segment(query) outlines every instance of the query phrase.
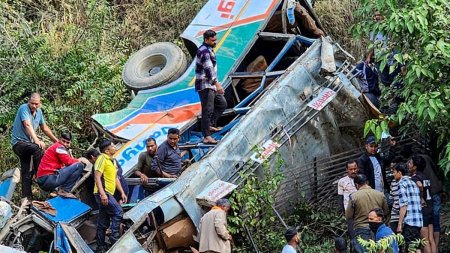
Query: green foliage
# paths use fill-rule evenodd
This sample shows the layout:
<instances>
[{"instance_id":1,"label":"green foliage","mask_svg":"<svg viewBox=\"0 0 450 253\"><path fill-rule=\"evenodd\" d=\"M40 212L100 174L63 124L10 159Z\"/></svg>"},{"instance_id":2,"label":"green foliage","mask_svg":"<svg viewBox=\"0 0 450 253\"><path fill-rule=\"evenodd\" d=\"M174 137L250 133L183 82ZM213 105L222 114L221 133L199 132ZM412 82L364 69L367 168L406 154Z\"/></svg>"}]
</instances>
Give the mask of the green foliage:
<instances>
[{"instance_id":1,"label":"green foliage","mask_svg":"<svg viewBox=\"0 0 450 253\"><path fill-rule=\"evenodd\" d=\"M272 210L272 207L275 201L274 196L277 189L283 178L281 168L284 163L279 154L277 154L275 160L275 167L272 171L267 160L262 167L264 172L263 179L259 178L249 170L242 170L251 172L241 172L240 176L244 179L244 183L238 190L234 192L230 200L233 210L233 214L229 216L230 233L234 234L239 234L243 237L246 237L244 228L251 229L251 234L257 246L264 252L274 252L279 250L285 242L283 235L285 229L280 227L277 218ZM245 240L242 246L238 248L238 252L247 252L252 250L249 240Z\"/></svg>"},{"instance_id":2,"label":"green foliage","mask_svg":"<svg viewBox=\"0 0 450 253\"><path fill-rule=\"evenodd\" d=\"M448 18L450 14L450 3L446 0L436 0L418 1L408 0L399 2L394 0L363 0L356 14L361 17L366 17L366 21L353 25L352 30L357 37L367 37L370 32L376 34L380 32L388 38L386 46L378 43L372 46L380 52L376 57L376 61L381 62L381 68L386 65L393 49L397 53L394 57L397 63L405 66L406 73L397 77L404 83L404 87L395 93L405 100L395 115L379 120L369 122L365 130L370 129L379 137L379 126L382 130L381 121L395 121L404 126L406 130L419 130L423 133L438 136L438 148L442 151L440 165L447 175L450 171L450 152L449 148L450 128L450 78L448 74L450 67L450 22ZM384 16L384 20L377 22L373 20L367 20L367 17L372 17L376 9ZM390 67L390 71L394 71L395 65Z\"/></svg>"},{"instance_id":3,"label":"green foliage","mask_svg":"<svg viewBox=\"0 0 450 253\"><path fill-rule=\"evenodd\" d=\"M280 170L284 163L279 154L276 152L276 158L270 164L267 160L263 165L264 174L262 178L258 178L254 173L241 173L241 177L245 180L242 186L235 191L230 199L233 209L233 213L228 216L230 232L235 235L235 238L242 238L235 243L239 246L235 248L236 252L252 252L253 248L246 233L247 228L258 248L262 252L279 252L282 247L286 244L284 237L285 228L276 216L272 208L275 202L274 197L279 185L283 179L283 175ZM301 201L295 205L294 211L284 218L285 223L297 227L300 231L301 242L300 246L304 253L308 253L331 252L334 248L334 237L343 236L346 230L346 222L344 217L336 211L334 206L327 207L326 205L318 206L313 206L307 203L308 202L300 197ZM247 168L241 171L252 171Z\"/></svg>"},{"instance_id":4,"label":"green foliage","mask_svg":"<svg viewBox=\"0 0 450 253\"><path fill-rule=\"evenodd\" d=\"M302 200L295 206L294 211L286 220L291 224L295 224L301 228L301 247L307 252L332 252L334 248L334 238L341 237L345 234L347 223L344 217L343 217L331 202L329 207L324 202L319 206L308 204L306 200Z\"/></svg>"},{"instance_id":5,"label":"green foliage","mask_svg":"<svg viewBox=\"0 0 450 253\"><path fill-rule=\"evenodd\" d=\"M86 149L94 138L90 120L93 114L115 111L124 107L130 98L121 78L122 67L129 55L141 47L156 41L174 41L181 46L181 40L177 39L182 30L189 24L196 13L203 6L204 0L184 1L169 0L165 1L146 0L133 2L125 1L90 0L77 0L66 2L45 0L39 1L0 1L0 45L0 147L0 166L2 170L17 166L18 162L10 147L10 133L15 114L20 104L25 103L31 92L39 91L43 98L42 105L47 123L56 135L63 131L70 131L74 133L75 140L72 146Z\"/></svg>"},{"instance_id":6,"label":"green foliage","mask_svg":"<svg viewBox=\"0 0 450 253\"><path fill-rule=\"evenodd\" d=\"M381 252L392 253L393 249L391 245L396 241L397 242L399 246L404 244L404 237L400 234L392 234L394 235L387 236L381 239L376 242L372 240L365 240L360 237L357 238L358 242L370 253L376 253ZM413 244L413 249L411 246L409 247L414 250L408 250L408 252L415 252L415 249L417 249L417 245Z\"/></svg>"}]
</instances>

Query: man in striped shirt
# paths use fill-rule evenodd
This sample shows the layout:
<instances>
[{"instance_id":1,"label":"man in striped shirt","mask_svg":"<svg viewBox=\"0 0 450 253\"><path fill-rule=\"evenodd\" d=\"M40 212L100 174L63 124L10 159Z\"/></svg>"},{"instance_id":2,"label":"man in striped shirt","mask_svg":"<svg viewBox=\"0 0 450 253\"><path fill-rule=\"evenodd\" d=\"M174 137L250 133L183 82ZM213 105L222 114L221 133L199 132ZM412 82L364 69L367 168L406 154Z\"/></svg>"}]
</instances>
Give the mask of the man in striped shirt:
<instances>
[{"instance_id":1,"label":"man in striped shirt","mask_svg":"<svg viewBox=\"0 0 450 253\"><path fill-rule=\"evenodd\" d=\"M213 49L216 45L217 38L215 32L211 30L208 30L203 34L204 42L198 49L196 56L195 77L195 89L198 93L200 98L202 109L201 127L204 138L203 142L213 144L218 143L215 139L211 137L211 133L221 129L215 127L216 122L226 108L227 107L227 103L223 95L224 94L224 90L218 81L217 76L217 62Z\"/></svg>"},{"instance_id":2,"label":"man in striped shirt","mask_svg":"<svg viewBox=\"0 0 450 253\"><path fill-rule=\"evenodd\" d=\"M392 206L390 218L390 228L394 231L396 231L398 224L400 210L399 201L399 187L398 183L394 178L391 182L390 189L390 196L392 200ZM391 172L393 175L393 171L395 167L395 165L403 161L401 157L398 157L393 160L392 161L390 165Z\"/></svg>"}]
</instances>

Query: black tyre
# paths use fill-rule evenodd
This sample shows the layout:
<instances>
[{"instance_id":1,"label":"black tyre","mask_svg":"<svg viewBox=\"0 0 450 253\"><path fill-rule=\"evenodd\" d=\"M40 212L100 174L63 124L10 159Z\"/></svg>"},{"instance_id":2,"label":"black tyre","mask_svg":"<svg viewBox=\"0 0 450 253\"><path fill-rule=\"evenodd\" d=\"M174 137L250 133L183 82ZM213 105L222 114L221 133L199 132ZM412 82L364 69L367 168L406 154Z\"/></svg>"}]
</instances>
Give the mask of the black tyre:
<instances>
[{"instance_id":1,"label":"black tyre","mask_svg":"<svg viewBox=\"0 0 450 253\"><path fill-rule=\"evenodd\" d=\"M129 58L124 67L122 75L123 80L128 87L133 90L140 90L154 88L161 86L175 80L183 74L187 67L187 62L186 57L182 50L179 47L172 43L166 42L160 42L145 47L135 53Z\"/></svg>"}]
</instances>

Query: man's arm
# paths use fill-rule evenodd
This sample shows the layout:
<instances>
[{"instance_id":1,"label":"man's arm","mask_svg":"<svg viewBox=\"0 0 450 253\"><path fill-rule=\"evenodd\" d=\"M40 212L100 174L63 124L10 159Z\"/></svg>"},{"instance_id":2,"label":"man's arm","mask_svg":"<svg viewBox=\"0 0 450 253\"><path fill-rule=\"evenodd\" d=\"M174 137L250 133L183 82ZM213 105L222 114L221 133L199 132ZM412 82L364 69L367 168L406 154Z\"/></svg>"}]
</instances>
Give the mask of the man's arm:
<instances>
[{"instance_id":1,"label":"man's arm","mask_svg":"<svg viewBox=\"0 0 450 253\"><path fill-rule=\"evenodd\" d=\"M147 184L148 180L148 178L142 171L144 167L145 161L145 156L141 154L144 154L142 153L141 153L138 158L138 162L136 166L136 170L137 169L134 173L136 176L140 177L141 184L143 185ZM153 160L152 161L153 163Z\"/></svg>"},{"instance_id":2,"label":"man's arm","mask_svg":"<svg viewBox=\"0 0 450 253\"><path fill-rule=\"evenodd\" d=\"M343 186L341 182L341 180L339 180L338 183L338 204L340 212L340 213L345 215L345 210L346 212L344 205L344 195L343 197L344 191Z\"/></svg>"},{"instance_id":3,"label":"man's arm","mask_svg":"<svg viewBox=\"0 0 450 253\"><path fill-rule=\"evenodd\" d=\"M54 135L49 127L45 124L41 125L40 126L41 130L43 131L45 135L49 137L54 143L58 141L58 140Z\"/></svg>"},{"instance_id":4,"label":"man's arm","mask_svg":"<svg viewBox=\"0 0 450 253\"><path fill-rule=\"evenodd\" d=\"M353 218L354 214L354 200L353 200L351 195L350 194L350 199L347 206L345 213L346 219L349 220Z\"/></svg>"},{"instance_id":5,"label":"man's arm","mask_svg":"<svg viewBox=\"0 0 450 253\"><path fill-rule=\"evenodd\" d=\"M397 232L401 233L402 232L404 219L406 215L407 209L407 205L400 207L399 218L398 225L396 231Z\"/></svg>"},{"instance_id":6,"label":"man's arm","mask_svg":"<svg viewBox=\"0 0 450 253\"><path fill-rule=\"evenodd\" d=\"M417 187L418 186L420 193L421 202L421 206L424 207L426 204L425 199L422 197L424 196L423 191L424 188L422 182L418 180L416 182Z\"/></svg>"},{"instance_id":7,"label":"man's arm","mask_svg":"<svg viewBox=\"0 0 450 253\"><path fill-rule=\"evenodd\" d=\"M213 83L217 82L217 74L216 72L210 56L210 53L206 51L205 51L203 52L202 52L200 61L201 61L205 73L205 77Z\"/></svg>"},{"instance_id":8,"label":"man's arm","mask_svg":"<svg viewBox=\"0 0 450 253\"><path fill-rule=\"evenodd\" d=\"M70 155L68 150L63 146L59 146L61 147L56 148L56 154L58 155L58 159L66 166L72 165L72 164L80 162L79 160L74 158Z\"/></svg>"},{"instance_id":9,"label":"man's arm","mask_svg":"<svg viewBox=\"0 0 450 253\"><path fill-rule=\"evenodd\" d=\"M402 231L404 219L406 215L407 210L408 200L406 193L406 186L399 182L398 189L399 204L400 208L399 213L399 219L397 228L395 232L397 232L401 233Z\"/></svg>"},{"instance_id":10,"label":"man's arm","mask_svg":"<svg viewBox=\"0 0 450 253\"><path fill-rule=\"evenodd\" d=\"M382 208L384 212L386 218L387 216L388 218L388 215L390 212L387 202L387 201L384 195L382 197Z\"/></svg>"},{"instance_id":11,"label":"man's arm","mask_svg":"<svg viewBox=\"0 0 450 253\"><path fill-rule=\"evenodd\" d=\"M122 200L120 201L122 201L121 205L123 203L127 203L127 197L123 189L118 176L116 178L116 189L120 192Z\"/></svg>"},{"instance_id":12,"label":"man's arm","mask_svg":"<svg viewBox=\"0 0 450 253\"><path fill-rule=\"evenodd\" d=\"M167 150L164 148L160 148L160 146L157 150L156 154L152 161L152 170L162 177L167 178L177 178L177 176L176 175L172 175L164 171L160 163L160 161L164 161L166 157L167 153Z\"/></svg>"},{"instance_id":13,"label":"man's arm","mask_svg":"<svg viewBox=\"0 0 450 253\"><path fill-rule=\"evenodd\" d=\"M221 238L226 241L230 239L231 239L231 237L227 230L226 225L226 216L225 212L219 212L216 216L214 220L214 224L217 235Z\"/></svg>"},{"instance_id":14,"label":"man's arm","mask_svg":"<svg viewBox=\"0 0 450 253\"><path fill-rule=\"evenodd\" d=\"M40 148L45 149L46 146L45 143L38 138L33 128L30 120L26 119L27 120L23 120L22 123L25 129L26 133L30 136L34 143L38 145Z\"/></svg>"},{"instance_id":15,"label":"man's arm","mask_svg":"<svg viewBox=\"0 0 450 253\"><path fill-rule=\"evenodd\" d=\"M205 74L206 78L211 81L212 85L216 86L216 89L219 94L223 94L224 93L223 89L221 85L217 80L217 74L211 59L210 54L208 51L207 53L203 52L201 57L201 61Z\"/></svg>"},{"instance_id":16,"label":"man's arm","mask_svg":"<svg viewBox=\"0 0 450 253\"><path fill-rule=\"evenodd\" d=\"M107 196L102 184L101 178L103 173L97 170L95 170L94 176L96 187L97 185L98 192L100 196L101 200L101 203L105 206L109 205L108 204L108 196Z\"/></svg>"}]
</instances>

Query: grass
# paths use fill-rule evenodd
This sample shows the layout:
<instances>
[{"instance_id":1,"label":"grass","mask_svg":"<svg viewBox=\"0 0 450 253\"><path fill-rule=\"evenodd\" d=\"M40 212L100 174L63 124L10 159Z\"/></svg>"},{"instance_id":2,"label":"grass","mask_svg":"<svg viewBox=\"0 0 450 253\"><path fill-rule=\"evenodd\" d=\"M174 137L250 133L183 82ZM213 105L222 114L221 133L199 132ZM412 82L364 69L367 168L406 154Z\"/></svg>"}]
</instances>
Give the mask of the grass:
<instances>
[{"instance_id":1,"label":"grass","mask_svg":"<svg viewBox=\"0 0 450 253\"><path fill-rule=\"evenodd\" d=\"M367 41L361 41L361 40L352 38L352 34L349 30L349 27L359 21L354 12L358 8L360 4L359 0L316 0L314 7L317 15L328 34L342 46L346 50L354 56L358 60L362 59L367 47Z\"/></svg>"}]
</instances>

